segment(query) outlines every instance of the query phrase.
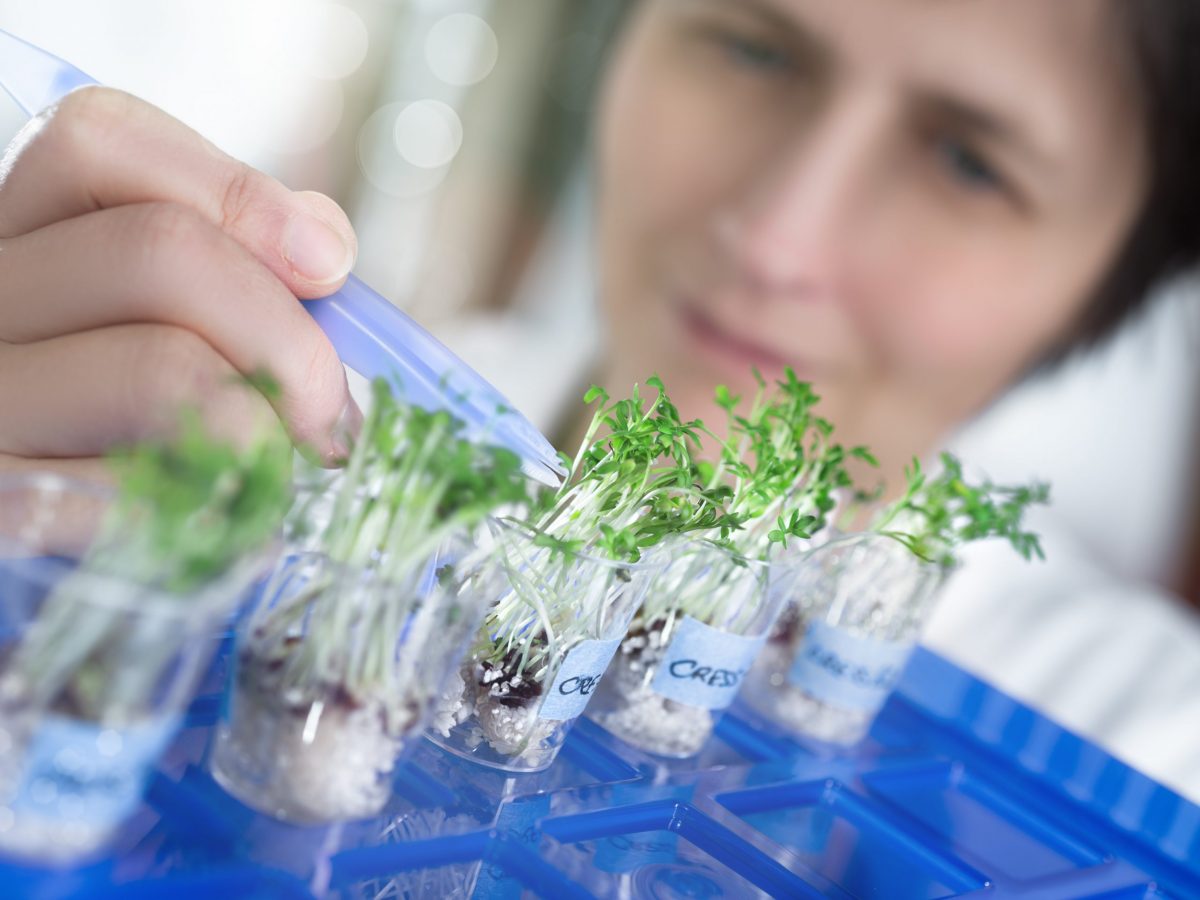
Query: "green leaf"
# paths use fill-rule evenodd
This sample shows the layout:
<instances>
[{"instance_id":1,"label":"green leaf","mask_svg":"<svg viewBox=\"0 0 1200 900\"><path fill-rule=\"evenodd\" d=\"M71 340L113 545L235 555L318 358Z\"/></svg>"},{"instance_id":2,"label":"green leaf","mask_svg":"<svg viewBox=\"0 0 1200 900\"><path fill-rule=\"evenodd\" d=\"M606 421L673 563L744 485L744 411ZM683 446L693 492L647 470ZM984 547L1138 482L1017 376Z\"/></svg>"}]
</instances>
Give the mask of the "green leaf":
<instances>
[{"instance_id":1,"label":"green leaf","mask_svg":"<svg viewBox=\"0 0 1200 900\"><path fill-rule=\"evenodd\" d=\"M956 564L956 548L965 543L992 538L1004 539L1025 559L1042 558L1040 544L1033 533L1022 529L1023 514L1032 506L1049 502L1048 486L1038 483L1027 486L994 485L989 480L973 485L964 475L961 462L950 453L942 453L941 470L932 477L925 476L917 459L906 471L908 486L904 496L884 510L875 522L874 529L903 541L917 556L949 567Z\"/></svg>"},{"instance_id":2,"label":"green leaf","mask_svg":"<svg viewBox=\"0 0 1200 900\"><path fill-rule=\"evenodd\" d=\"M857 446L848 451L850 456L866 462L874 467L878 467L879 463L876 457L864 446Z\"/></svg>"}]
</instances>

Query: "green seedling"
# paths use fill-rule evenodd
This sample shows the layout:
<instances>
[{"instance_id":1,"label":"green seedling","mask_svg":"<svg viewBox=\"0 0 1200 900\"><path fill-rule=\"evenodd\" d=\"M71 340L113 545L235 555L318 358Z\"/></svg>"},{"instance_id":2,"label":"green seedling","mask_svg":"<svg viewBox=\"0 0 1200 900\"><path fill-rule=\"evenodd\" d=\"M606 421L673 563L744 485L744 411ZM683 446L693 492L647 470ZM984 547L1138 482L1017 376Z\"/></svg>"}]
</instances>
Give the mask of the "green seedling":
<instances>
[{"instance_id":1,"label":"green seedling","mask_svg":"<svg viewBox=\"0 0 1200 900\"><path fill-rule=\"evenodd\" d=\"M942 453L940 472L930 478L915 458L906 472L906 489L903 496L883 509L871 526L872 530L896 539L922 560L949 569L958 564L958 547L971 542L992 538L1006 540L1023 559L1045 559L1038 535L1023 528L1023 518L1031 507L1050 503L1049 485L1038 482L1025 486L995 485L989 481L973 484L964 475L961 462L952 454Z\"/></svg>"},{"instance_id":2,"label":"green seedling","mask_svg":"<svg viewBox=\"0 0 1200 900\"><path fill-rule=\"evenodd\" d=\"M384 379L373 383L373 402L338 485L330 516L309 543L336 565L258 619L252 640L258 671L289 701L303 708L332 691L350 705L407 696L421 687L411 683L411 662L396 659L399 636L421 607L420 581L450 539L470 535L484 519L502 507L520 508L528 501L528 483L521 472L519 458L508 450L466 440L461 422L444 411L431 412L395 398ZM301 504L291 519L304 523L316 498ZM438 621L450 621L461 613L451 600ZM442 580L454 578L451 565L438 567ZM409 711L398 706L394 714L406 718ZM436 621L425 615L421 623Z\"/></svg>"},{"instance_id":3,"label":"green seedling","mask_svg":"<svg viewBox=\"0 0 1200 900\"><path fill-rule=\"evenodd\" d=\"M189 604L214 602L203 593L240 563L256 556L276 533L290 500L291 445L277 432L241 450L208 436L196 415L188 414L176 440L142 444L114 456L118 482L115 501L105 515L98 534L76 569L55 586L6 671L3 692L5 703L50 705L85 719L119 723L146 713L165 671L192 636L182 631L180 614Z\"/></svg>"},{"instance_id":4,"label":"green seedling","mask_svg":"<svg viewBox=\"0 0 1200 900\"><path fill-rule=\"evenodd\" d=\"M515 533L528 532L536 557L509 550L500 554L514 589L489 614L476 651L479 658L521 676L528 670L536 680L547 661L589 633L603 633L607 608L602 597L573 579L575 557L582 553L618 563L637 564L645 552L673 536L736 527L723 510L729 489L719 484L705 486L691 448L700 440L702 422L682 420L660 379L652 377L645 383L656 392L648 401L636 385L628 399L613 400L601 387L594 386L584 395L584 402L597 405L577 455L568 462L569 474L561 488L543 495L540 505Z\"/></svg>"},{"instance_id":5,"label":"green seedling","mask_svg":"<svg viewBox=\"0 0 1200 900\"><path fill-rule=\"evenodd\" d=\"M718 444L717 459L699 465L702 483L707 492L723 496L726 510L708 539L715 545L711 553L695 547L688 562L670 575L669 582L648 599L637 626L657 632L652 641L665 646L682 615L690 615L701 621L738 631L759 613L755 605L742 603L740 592L729 589L733 580L742 580L735 568L712 564L714 554L727 553L743 566L764 562L791 542L809 540L824 528L841 495L853 487L846 463L853 458L875 466L875 460L864 447L846 448L833 440L833 425L814 411L819 399L809 384L799 380L791 368L772 386L756 372L757 388L746 410L741 399L723 386L716 388L715 404L727 414L724 439L700 424L696 429Z\"/></svg>"}]
</instances>

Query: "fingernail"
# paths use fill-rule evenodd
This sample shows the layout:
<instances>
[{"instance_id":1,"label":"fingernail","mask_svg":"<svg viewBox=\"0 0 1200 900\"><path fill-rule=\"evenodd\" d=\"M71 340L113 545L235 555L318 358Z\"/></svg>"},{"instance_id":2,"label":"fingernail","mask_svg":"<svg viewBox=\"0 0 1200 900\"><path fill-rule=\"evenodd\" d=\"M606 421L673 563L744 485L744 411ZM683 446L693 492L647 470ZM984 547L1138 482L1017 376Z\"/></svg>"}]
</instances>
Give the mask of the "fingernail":
<instances>
[{"instance_id":1,"label":"fingernail","mask_svg":"<svg viewBox=\"0 0 1200 900\"><path fill-rule=\"evenodd\" d=\"M354 265L353 253L338 233L322 220L307 214L300 213L294 216L286 226L283 243L284 256L295 272L307 280L319 284L333 283L346 276Z\"/></svg>"},{"instance_id":2,"label":"fingernail","mask_svg":"<svg viewBox=\"0 0 1200 900\"><path fill-rule=\"evenodd\" d=\"M359 435L363 421L363 414L354 400L349 398L332 430L332 441L330 455L330 461L335 464L343 464L349 460L352 445Z\"/></svg>"}]
</instances>

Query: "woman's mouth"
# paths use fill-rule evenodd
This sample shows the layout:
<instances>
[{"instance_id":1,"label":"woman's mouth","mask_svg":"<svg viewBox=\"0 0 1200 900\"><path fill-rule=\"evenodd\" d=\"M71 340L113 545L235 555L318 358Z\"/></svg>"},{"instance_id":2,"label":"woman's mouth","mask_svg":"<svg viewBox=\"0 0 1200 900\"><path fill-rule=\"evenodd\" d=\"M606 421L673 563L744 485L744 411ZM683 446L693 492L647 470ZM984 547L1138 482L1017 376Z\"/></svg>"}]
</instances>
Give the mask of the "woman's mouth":
<instances>
[{"instance_id":1,"label":"woman's mouth","mask_svg":"<svg viewBox=\"0 0 1200 900\"><path fill-rule=\"evenodd\" d=\"M735 369L739 374L747 374L751 367L757 368L765 377L783 372L784 368L790 365L795 369L796 365L771 348L752 339L733 333L704 312L690 304L682 303L676 307L688 343L722 367Z\"/></svg>"}]
</instances>

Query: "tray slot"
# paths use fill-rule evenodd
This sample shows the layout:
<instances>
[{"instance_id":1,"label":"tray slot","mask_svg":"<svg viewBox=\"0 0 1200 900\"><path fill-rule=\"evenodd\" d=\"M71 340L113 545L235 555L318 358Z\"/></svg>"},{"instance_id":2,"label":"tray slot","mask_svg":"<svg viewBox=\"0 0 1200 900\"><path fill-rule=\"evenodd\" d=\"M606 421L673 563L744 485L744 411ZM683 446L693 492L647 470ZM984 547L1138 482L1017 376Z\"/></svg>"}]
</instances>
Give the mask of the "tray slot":
<instances>
[{"instance_id":1,"label":"tray slot","mask_svg":"<svg viewBox=\"0 0 1200 900\"><path fill-rule=\"evenodd\" d=\"M911 828L911 824L851 790L835 779L771 785L717 795L716 801L768 837L796 852L809 865L856 897L941 898L987 887L987 879L980 872L932 846Z\"/></svg>"},{"instance_id":2,"label":"tray slot","mask_svg":"<svg viewBox=\"0 0 1200 900\"><path fill-rule=\"evenodd\" d=\"M543 822L543 832L561 843L579 846L598 842L585 848L593 853L598 865L612 871L624 869L634 872L645 865L661 868L674 862L673 870L677 872L695 858L695 850L726 868L742 882L741 889L749 893L750 884L772 896L804 898L826 896L801 878L689 804L669 799L548 819ZM655 832L661 833L653 845L644 841L628 849L625 841L604 840ZM720 883L697 872L695 876L705 878L720 887Z\"/></svg>"},{"instance_id":3,"label":"tray slot","mask_svg":"<svg viewBox=\"0 0 1200 900\"><path fill-rule=\"evenodd\" d=\"M947 763L913 770L884 770L863 775L863 781L871 791L932 830L957 852L978 860L981 867L1015 882L1032 881L1075 869L1095 867L1109 859L1082 839L1049 821L1032 805L967 772L962 765Z\"/></svg>"}]
</instances>

